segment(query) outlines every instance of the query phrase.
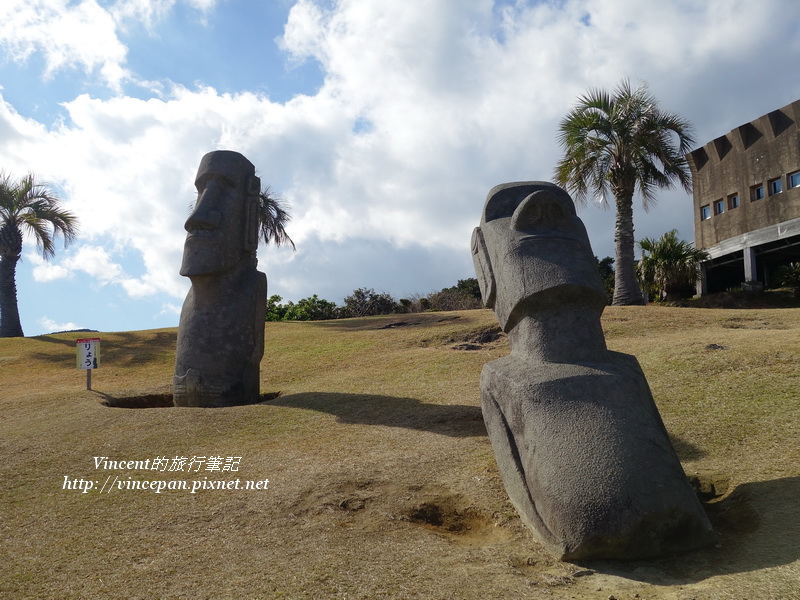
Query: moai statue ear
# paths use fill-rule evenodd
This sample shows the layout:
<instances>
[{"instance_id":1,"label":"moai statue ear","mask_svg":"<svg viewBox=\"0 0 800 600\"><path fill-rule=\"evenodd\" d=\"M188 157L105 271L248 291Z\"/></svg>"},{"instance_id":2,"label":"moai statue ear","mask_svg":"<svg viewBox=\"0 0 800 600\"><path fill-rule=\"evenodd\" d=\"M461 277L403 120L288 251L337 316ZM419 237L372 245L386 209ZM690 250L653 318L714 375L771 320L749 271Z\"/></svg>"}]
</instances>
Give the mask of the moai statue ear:
<instances>
[{"instance_id":1,"label":"moai statue ear","mask_svg":"<svg viewBox=\"0 0 800 600\"><path fill-rule=\"evenodd\" d=\"M248 180L246 191L245 214L245 250L249 252L256 252L259 239L260 221L259 217L260 207L260 178L256 176L252 176Z\"/></svg>"},{"instance_id":2,"label":"moai statue ear","mask_svg":"<svg viewBox=\"0 0 800 600\"><path fill-rule=\"evenodd\" d=\"M484 305L488 308L494 308L496 293L496 282L483 235L480 227L476 227L473 232L472 236L471 247L474 265L475 270Z\"/></svg>"}]
</instances>

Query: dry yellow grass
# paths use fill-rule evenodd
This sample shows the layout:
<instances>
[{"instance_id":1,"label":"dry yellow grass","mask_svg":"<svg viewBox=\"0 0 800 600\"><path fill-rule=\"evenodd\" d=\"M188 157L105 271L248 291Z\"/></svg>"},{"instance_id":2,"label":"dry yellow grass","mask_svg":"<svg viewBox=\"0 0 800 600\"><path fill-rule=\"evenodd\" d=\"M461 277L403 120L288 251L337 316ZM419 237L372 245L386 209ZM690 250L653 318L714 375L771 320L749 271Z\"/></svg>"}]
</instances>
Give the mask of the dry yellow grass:
<instances>
[{"instance_id":1,"label":"dry yellow grass","mask_svg":"<svg viewBox=\"0 0 800 600\"><path fill-rule=\"evenodd\" d=\"M677 309L650 306L607 309L603 322L610 348L638 356L687 472L716 482L718 497L708 507L720 534L720 547L660 561L577 565L555 561L538 547L508 504L480 418L478 380L482 364L508 352L503 338L470 351L455 348L496 327L490 311L420 314L327 322L267 324L261 391L282 395L261 404L226 409L112 408L103 403L169 393L176 330L102 334L102 367L94 373L93 391L85 391L85 374L75 368L74 334L0 340L0 482L0 595L4 598L210 598L216 599L291 598L594 598L791 600L800 597L800 526L797 513L800 490L800 399L798 380L800 309L762 310ZM184 457L242 457L237 472L171 472L95 469L94 456L123 460ZM64 489L65 477L106 483L109 476L120 482L137 481L269 481L267 490L140 490L113 488L104 492Z\"/></svg>"}]
</instances>

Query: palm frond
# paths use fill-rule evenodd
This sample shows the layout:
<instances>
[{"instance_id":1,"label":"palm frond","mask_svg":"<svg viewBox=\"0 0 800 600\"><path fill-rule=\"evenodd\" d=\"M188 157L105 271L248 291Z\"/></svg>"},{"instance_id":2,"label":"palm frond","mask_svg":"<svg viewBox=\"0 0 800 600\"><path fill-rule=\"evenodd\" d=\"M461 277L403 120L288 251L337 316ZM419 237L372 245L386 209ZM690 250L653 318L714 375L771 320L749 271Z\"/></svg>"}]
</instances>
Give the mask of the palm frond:
<instances>
[{"instance_id":1,"label":"palm frond","mask_svg":"<svg viewBox=\"0 0 800 600\"><path fill-rule=\"evenodd\" d=\"M283 202L278 197L274 196L269 186L267 186L259 193L259 205L260 237L266 244L273 243L277 246L285 244L289 244L296 250L295 244L284 228L291 219L291 217Z\"/></svg>"},{"instance_id":2,"label":"palm frond","mask_svg":"<svg viewBox=\"0 0 800 600\"><path fill-rule=\"evenodd\" d=\"M62 208L60 199L52 192L47 184L37 182L34 174L30 173L15 181L8 175L0 173L0 222L7 223L21 231L26 230L32 233L45 259L53 257L55 253L55 237L60 234L64 239L65 246L73 241L78 233L78 221L74 214Z\"/></svg>"}]
</instances>

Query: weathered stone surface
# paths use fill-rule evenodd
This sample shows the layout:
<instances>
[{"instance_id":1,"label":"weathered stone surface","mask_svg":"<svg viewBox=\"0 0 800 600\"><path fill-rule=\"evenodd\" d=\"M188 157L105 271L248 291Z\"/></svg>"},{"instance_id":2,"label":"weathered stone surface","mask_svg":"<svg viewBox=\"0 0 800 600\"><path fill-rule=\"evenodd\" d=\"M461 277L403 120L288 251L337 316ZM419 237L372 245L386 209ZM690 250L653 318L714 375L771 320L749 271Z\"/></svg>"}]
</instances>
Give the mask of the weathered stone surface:
<instances>
[{"instance_id":1,"label":"weathered stone surface","mask_svg":"<svg viewBox=\"0 0 800 600\"><path fill-rule=\"evenodd\" d=\"M486 364L481 375L482 410L495 455L508 495L523 520L544 544L564 560L595 559L643 559L686 550L716 542L716 536L676 456L636 358L607 350L599 319L607 301L586 232L566 191L547 182L522 182L497 186L489 192L480 227L473 232L472 252L485 305L494 309L511 345L511 355Z\"/></svg>"},{"instance_id":2,"label":"weathered stone surface","mask_svg":"<svg viewBox=\"0 0 800 600\"><path fill-rule=\"evenodd\" d=\"M196 179L198 200L185 225L187 234L180 274L190 278L192 285L183 305L179 324L173 392L175 405L208 407L245 404L259 401L259 368L264 346L264 317L267 289L266 276L256 269L256 250L258 242L258 209L260 182L251 163L238 152L217 151L206 154L201 160Z\"/></svg>"}]
</instances>

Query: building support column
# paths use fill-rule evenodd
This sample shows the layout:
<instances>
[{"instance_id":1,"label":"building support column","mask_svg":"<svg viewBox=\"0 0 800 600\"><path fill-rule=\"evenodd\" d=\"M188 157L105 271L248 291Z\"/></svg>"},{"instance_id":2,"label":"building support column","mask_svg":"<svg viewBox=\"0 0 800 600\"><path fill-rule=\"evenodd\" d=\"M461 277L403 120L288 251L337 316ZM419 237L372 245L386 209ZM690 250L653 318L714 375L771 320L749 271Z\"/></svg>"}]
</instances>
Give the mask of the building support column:
<instances>
[{"instance_id":1,"label":"building support column","mask_svg":"<svg viewBox=\"0 0 800 600\"><path fill-rule=\"evenodd\" d=\"M744 269L744 282L755 282L757 276L756 263L755 248L747 246L743 249Z\"/></svg>"},{"instance_id":2,"label":"building support column","mask_svg":"<svg viewBox=\"0 0 800 600\"><path fill-rule=\"evenodd\" d=\"M745 280L741 288L745 291L759 291L763 290L763 283L757 281L757 269L755 247L747 246L743 249L744 271Z\"/></svg>"},{"instance_id":3,"label":"building support column","mask_svg":"<svg viewBox=\"0 0 800 600\"><path fill-rule=\"evenodd\" d=\"M696 282L696 292L698 296L705 296L708 292L708 284L707 263L700 263L698 268L699 268L698 278Z\"/></svg>"}]
</instances>

